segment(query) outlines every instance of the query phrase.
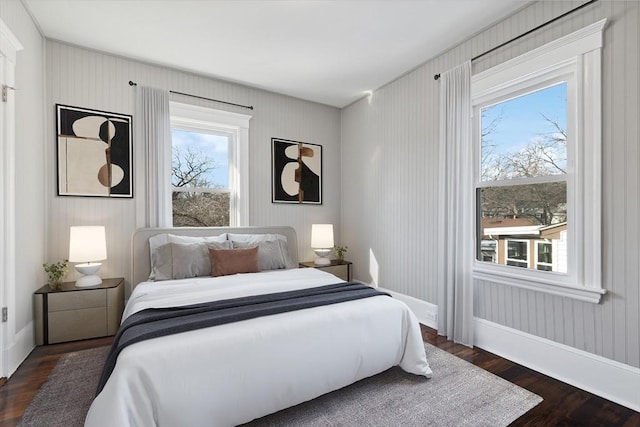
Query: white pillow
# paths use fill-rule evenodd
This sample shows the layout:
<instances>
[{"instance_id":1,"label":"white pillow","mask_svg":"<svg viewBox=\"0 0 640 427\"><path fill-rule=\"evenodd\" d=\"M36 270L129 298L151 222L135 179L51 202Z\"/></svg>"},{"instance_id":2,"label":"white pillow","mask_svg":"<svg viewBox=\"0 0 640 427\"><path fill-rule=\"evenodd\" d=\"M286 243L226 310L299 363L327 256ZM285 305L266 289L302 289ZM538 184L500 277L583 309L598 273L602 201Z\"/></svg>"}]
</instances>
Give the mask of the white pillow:
<instances>
[{"instance_id":1,"label":"white pillow","mask_svg":"<svg viewBox=\"0 0 640 427\"><path fill-rule=\"evenodd\" d=\"M197 243L218 242L223 242L227 241L227 233L222 233L224 234L213 236L184 236L178 235L168 234L168 242L177 243Z\"/></svg>"},{"instance_id":2,"label":"white pillow","mask_svg":"<svg viewBox=\"0 0 640 427\"><path fill-rule=\"evenodd\" d=\"M228 240L234 241L245 242L258 242L268 240L283 240L287 243L287 237L283 235L277 234L240 234L228 233L227 236Z\"/></svg>"}]
</instances>

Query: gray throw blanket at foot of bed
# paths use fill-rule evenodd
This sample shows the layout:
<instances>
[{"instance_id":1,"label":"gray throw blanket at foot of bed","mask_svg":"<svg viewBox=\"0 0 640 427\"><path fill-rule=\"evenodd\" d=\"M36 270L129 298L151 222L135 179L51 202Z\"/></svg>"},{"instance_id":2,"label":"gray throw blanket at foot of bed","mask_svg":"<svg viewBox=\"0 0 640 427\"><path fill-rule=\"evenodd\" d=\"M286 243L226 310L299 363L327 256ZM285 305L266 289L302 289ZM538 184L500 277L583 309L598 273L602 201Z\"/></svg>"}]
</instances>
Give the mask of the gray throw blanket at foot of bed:
<instances>
[{"instance_id":1,"label":"gray throw blanket at foot of bed","mask_svg":"<svg viewBox=\"0 0 640 427\"><path fill-rule=\"evenodd\" d=\"M265 316L382 295L391 296L365 285L354 281L299 290L244 297L178 307L145 309L132 315L125 320L118 331L106 361L96 394L100 393L114 368L118 354L128 345L148 339Z\"/></svg>"}]
</instances>

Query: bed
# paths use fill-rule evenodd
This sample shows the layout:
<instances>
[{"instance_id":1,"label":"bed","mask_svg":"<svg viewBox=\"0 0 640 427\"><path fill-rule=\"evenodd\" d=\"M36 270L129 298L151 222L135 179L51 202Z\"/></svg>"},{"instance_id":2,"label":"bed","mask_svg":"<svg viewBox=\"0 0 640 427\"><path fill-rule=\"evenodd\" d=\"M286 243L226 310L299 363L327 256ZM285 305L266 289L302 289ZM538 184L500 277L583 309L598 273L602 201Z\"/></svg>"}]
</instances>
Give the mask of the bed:
<instances>
[{"instance_id":1,"label":"bed","mask_svg":"<svg viewBox=\"0 0 640 427\"><path fill-rule=\"evenodd\" d=\"M84 426L230 426L244 423L312 399L398 365L407 372L427 377L431 376L417 319L405 304L388 296L375 296L367 298L265 316L188 331L138 342L123 349L118 356L113 371L92 404ZM337 277L317 269L296 267L298 260L296 234L292 227L245 227L237 228L139 229L132 238L132 291L123 316L123 322L147 309L189 306L207 301L222 301L316 289L341 282ZM198 238L238 241L240 247L265 240L271 242L276 239L284 250L285 268L216 277L193 277L149 282L149 276L153 273L151 252L156 253L167 246L164 235L183 242Z\"/></svg>"}]
</instances>

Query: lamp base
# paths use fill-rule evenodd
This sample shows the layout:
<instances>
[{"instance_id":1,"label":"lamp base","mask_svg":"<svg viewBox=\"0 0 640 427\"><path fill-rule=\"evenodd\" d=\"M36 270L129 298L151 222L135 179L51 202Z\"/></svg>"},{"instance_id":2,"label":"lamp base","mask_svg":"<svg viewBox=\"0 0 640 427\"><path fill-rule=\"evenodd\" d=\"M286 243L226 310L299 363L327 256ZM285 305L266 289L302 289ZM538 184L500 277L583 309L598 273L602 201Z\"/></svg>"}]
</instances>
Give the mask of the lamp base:
<instances>
[{"instance_id":1,"label":"lamp base","mask_svg":"<svg viewBox=\"0 0 640 427\"><path fill-rule=\"evenodd\" d=\"M75 287L91 287L100 285L102 283L102 279L95 273L99 270L102 264L100 263L87 263L83 264L78 264L75 266L77 271L84 275L75 282Z\"/></svg>"},{"instance_id":2,"label":"lamp base","mask_svg":"<svg viewBox=\"0 0 640 427\"><path fill-rule=\"evenodd\" d=\"M314 264L320 266L326 266L331 264L331 261L327 257L331 251L331 249L314 249L314 251L318 257L314 260Z\"/></svg>"},{"instance_id":3,"label":"lamp base","mask_svg":"<svg viewBox=\"0 0 640 427\"><path fill-rule=\"evenodd\" d=\"M91 287L100 285L102 283L102 279L97 275L93 274L94 275L87 275L82 277L76 281L75 286L76 287Z\"/></svg>"},{"instance_id":4,"label":"lamp base","mask_svg":"<svg viewBox=\"0 0 640 427\"><path fill-rule=\"evenodd\" d=\"M323 257L319 257L314 260L314 264L320 266L326 266L331 264L331 263L330 259Z\"/></svg>"}]
</instances>

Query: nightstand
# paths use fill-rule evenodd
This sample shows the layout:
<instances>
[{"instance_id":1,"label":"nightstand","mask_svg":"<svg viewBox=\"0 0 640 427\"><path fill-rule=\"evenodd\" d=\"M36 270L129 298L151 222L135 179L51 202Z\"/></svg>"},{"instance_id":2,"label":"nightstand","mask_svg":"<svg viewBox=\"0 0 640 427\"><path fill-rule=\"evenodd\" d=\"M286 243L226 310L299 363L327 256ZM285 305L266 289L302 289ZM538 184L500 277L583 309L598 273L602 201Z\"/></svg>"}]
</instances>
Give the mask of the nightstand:
<instances>
[{"instance_id":1,"label":"nightstand","mask_svg":"<svg viewBox=\"0 0 640 427\"><path fill-rule=\"evenodd\" d=\"M124 278L103 279L102 285L88 288L78 288L74 286L75 282L63 282L61 290L52 291L47 284L34 292L35 340L37 345L49 344L115 335L119 326L124 307Z\"/></svg>"},{"instance_id":2,"label":"nightstand","mask_svg":"<svg viewBox=\"0 0 640 427\"><path fill-rule=\"evenodd\" d=\"M346 261L335 260L331 260L331 264L326 266L316 265L313 261L309 262L303 262L299 263L299 268L316 268L333 274L343 280L348 281L352 281L352 262Z\"/></svg>"}]
</instances>

